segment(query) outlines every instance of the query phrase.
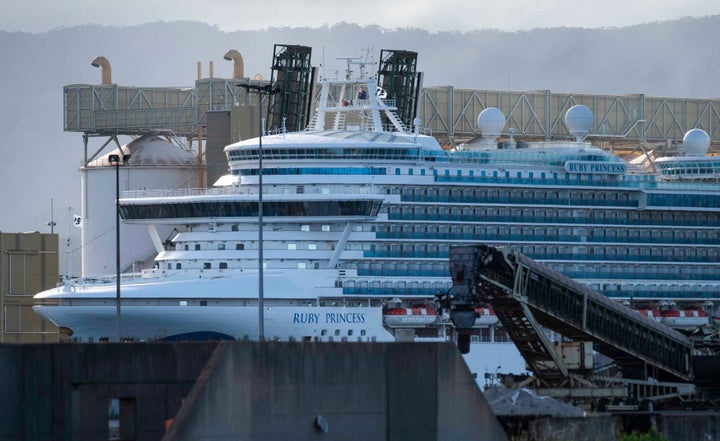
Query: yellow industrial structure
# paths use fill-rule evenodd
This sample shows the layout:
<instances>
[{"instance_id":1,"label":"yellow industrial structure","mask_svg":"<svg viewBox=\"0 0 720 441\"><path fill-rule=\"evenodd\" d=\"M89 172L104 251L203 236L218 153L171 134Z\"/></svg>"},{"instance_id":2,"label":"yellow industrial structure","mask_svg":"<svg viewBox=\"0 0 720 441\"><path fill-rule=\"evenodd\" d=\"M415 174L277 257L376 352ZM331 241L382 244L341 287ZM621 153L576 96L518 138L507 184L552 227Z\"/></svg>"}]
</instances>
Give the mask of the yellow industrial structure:
<instances>
[{"instance_id":1,"label":"yellow industrial structure","mask_svg":"<svg viewBox=\"0 0 720 441\"><path fill-rule=\"evenodd\" d=\"M58 269L58 235L35 232L25 233L8 233L0 232L0 306L2 310L0 317L0 343L37 343L58 341L58 330L50 323L32 311L34 293L54 287L59 280Z\"/></svg>"}]
</instances>

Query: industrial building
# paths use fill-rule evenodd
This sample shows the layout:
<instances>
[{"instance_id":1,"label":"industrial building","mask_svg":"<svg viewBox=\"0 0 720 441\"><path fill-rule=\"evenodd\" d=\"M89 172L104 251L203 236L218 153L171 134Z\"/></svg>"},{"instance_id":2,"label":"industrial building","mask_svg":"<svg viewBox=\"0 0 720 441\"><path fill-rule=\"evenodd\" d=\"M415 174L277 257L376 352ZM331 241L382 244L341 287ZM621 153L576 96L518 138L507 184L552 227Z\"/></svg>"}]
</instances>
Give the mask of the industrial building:
<instances>
[{"instance_id":1,"label":"industrial building","mask_svg":"<svg viewBox=\"0 0 720 441\"><path fill-rule=\"evenodd\" d=\"M33 295L43 290L51 288L59 281L58 270L58 235L35 232L23 233L10 233L0 232L0 306L2 310L0 317L0 343L29 343L54 342L58 340L58 329L32 311Z\"/></svg>"}]
</instances>

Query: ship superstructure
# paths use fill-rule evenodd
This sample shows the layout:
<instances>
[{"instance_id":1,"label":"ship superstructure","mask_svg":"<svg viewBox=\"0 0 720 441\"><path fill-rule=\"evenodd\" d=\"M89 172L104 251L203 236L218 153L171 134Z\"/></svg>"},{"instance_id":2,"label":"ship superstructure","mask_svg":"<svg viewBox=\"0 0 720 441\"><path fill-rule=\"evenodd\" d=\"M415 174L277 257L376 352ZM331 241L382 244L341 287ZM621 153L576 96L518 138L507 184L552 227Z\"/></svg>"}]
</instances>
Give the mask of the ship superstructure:
<instances>
[{"instance_id":1,"label":"ship superstructure","mask_svg":"<svg viewBox=\"0 0 720 441\"><path fill-rule=\"evenodd\" d=\"M124 192L120 201L122 218L127 224L172 225L180 231L168 246L149 228L157 253L154 268L122 277L123 336L140 339L168 338L199 332L236 338L257 338L259 251L262 246L266 334L268 338L328 341L387 341L411 331L418 338L445 339L452 335L452 326L432 309L433 297L453 286L448 272L448 252L450 245L482 243L510 247L611 298L648 308L703 309L713 316L720 294L720 190L715 184L667 181L584 141L592 116L584 105L571 108L564 122L575 141L528 142L496 139L506 124L500 110L488 108L477 118L484 139L451 150L442 147L416 123L410 129L396 116L394 100L368 75L357 79L324 79L312 120L305 131L273 133L254 138L225 147L230 171L210 189L142 190ZM62 286L35 296L39 300L56 299L59 306L36 306L36 311L84 340L113 336L116 292L113 278L68 281ZM479 311L474 341L502 340L503 333L488 311ZM259 195L262 191L262 243L258 234Z\"/></svg>"}]
</instances>

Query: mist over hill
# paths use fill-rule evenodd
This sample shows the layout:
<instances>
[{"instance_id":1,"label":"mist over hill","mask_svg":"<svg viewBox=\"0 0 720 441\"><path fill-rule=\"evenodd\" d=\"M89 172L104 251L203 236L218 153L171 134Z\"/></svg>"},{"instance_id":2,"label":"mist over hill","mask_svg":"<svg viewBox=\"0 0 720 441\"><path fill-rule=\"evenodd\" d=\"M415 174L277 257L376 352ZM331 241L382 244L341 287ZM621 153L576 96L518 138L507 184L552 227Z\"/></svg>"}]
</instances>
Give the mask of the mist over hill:
<instances>
[{"instance_id":1,"label":"mist over hill","mask_svg":"<svg viewBox=\"0 0 720 441\"><path fill-rule=\"evenodd\" d=\"M50 199L54 200L57 231L64 235L70 222L64 212L69 207L80 213L80 167L83 156L82 134L63 132L63 86L76 83L100 84L100 71L89 64L99 54L110 60L115 84L140 86L192 87L197 75L197 62L202 61L203 76L208 76L208 61L214 61L214 77L232 77L232 63L221 58L228 49L237 49L245 59L245 75L269 77L274 44L300 44L313 47L313 65L325 64L328 74L344 67L336 56L361 56L363 48L372 48L376 59L381 49L404 49L418 52L418 68L425 73L424 85L473 89L528 90L547 89L558 92L619 94L638 93L657 96L710 98L720 96L716 73L720 65L720 53L715 46L720 39L720 15L609 29L552 28L510 33L495 30L433 33L419 29L388 29L344 23L322 28L272 28L267 30L224 32L212 26L193 22L162 22L126 27L80 26L36 34L0 32L0 51L3 61L0 78L6 91L0 113L4 137L0 167L4 191L0 192L0 231L49 231ZM102 141L94 140L88 152L93 153Z\"/></svg>"}]
</instances>

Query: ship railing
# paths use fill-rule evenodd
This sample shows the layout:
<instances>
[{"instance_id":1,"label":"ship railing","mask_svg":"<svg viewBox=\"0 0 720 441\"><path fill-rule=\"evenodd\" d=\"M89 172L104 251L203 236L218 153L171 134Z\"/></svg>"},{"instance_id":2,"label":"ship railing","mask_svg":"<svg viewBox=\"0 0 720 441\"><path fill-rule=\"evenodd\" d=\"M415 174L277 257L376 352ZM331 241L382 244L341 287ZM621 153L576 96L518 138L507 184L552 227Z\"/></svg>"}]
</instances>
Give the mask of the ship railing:
<instances>
[{"instance_id":1,"label":"ship railing","mask_svg":"<svg viewBox=\"0 0 720 441\"><path fill-rule=\"evenodd\" d=\"M205 196L228 195L232 196L243 195L257 195L258 191L257 187L225 186L227 187L199 188L163 189L150 189L130 190L122 191L120 196L124 199L145 198L185 197L196 196ZM289 185L278 187L263 187L263 195L291 195L314 194L341 195L347 195L360 194L365 195L381 194L379 187L369 186L363 186L336 188L325 186L321 187L301 185Z\"/></svg>"}]
</instances>

